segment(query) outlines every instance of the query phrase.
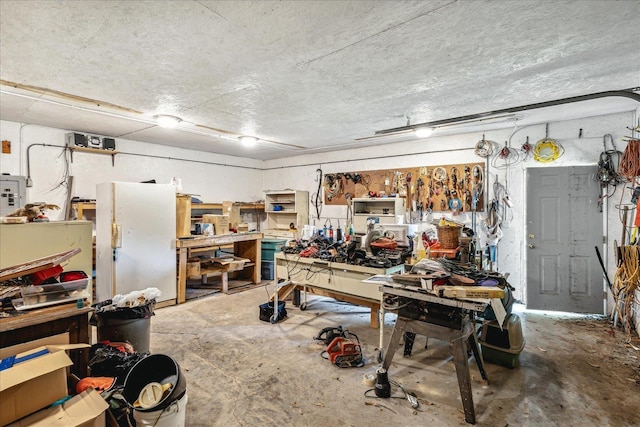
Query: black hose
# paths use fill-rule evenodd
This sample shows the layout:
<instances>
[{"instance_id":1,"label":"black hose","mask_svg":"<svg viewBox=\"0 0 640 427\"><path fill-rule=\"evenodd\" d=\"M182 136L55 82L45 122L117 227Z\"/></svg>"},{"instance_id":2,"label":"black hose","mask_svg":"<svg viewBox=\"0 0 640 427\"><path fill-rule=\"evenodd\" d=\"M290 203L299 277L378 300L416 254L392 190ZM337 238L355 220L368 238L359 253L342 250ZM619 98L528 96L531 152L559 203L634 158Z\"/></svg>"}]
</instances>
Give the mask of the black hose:
<instances>
[{"instance_id":1,"label":"black hose","mask_svg":"<svg viewBox=\"0 0 640 427\"><path fill-rule=\"evenodd\" d=\"M321 190L323 182L323 172L321 168L317 168L316 172L319 173L318 182L318 186L315 199L314 204L316 210L317 218L320 219L320 217L322 201L320 198Z\"/></svg>"}]
</instances>

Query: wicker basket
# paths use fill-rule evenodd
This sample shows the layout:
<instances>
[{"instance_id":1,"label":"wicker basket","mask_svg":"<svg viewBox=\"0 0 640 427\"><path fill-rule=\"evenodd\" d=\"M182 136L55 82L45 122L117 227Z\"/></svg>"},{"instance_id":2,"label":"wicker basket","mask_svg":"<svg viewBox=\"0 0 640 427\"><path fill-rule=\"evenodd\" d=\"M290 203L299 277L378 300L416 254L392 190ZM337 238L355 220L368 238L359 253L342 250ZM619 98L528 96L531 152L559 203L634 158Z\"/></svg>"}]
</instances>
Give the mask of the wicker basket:
<instances>
[{"instance_id":1,"label":"wicker basket","mask_svg":"<svg viewBox=\"0 0 640 427\"><path fill-rule=\"evenodd\" d=\"M440 243L440 247L444 249L456 249L459 245L462 227L458 226L438 226L437 229L438 239Z\"/></svg>"}]
</instances>

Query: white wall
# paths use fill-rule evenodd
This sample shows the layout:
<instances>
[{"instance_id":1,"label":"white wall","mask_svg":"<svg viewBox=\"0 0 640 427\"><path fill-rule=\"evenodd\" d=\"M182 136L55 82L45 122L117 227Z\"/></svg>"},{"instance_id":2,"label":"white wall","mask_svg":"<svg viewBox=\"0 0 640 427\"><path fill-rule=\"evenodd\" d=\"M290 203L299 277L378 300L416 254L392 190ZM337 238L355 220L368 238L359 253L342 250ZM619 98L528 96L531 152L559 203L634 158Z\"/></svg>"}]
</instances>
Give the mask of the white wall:
<instances>
[{"instance_id":1,"label":"white wall","mask_svg":"<svg viewBox=\"0 0 640 427\"><path fill-rule=\"evenodd\" d=\"M306 190L313 194L317 191L316 171L319 167L326 173L374 170L475 162L484 160L474 154L474 146L482 137L481 132L451 136L433 137L422 140L355 149L348 149L327 153L307 155L265 162L265 167L263 188L272 190L287 188ZM512 219L504 222L504 236L499 244L497 269L504 273L509 273L509 281L517 290L514 295L521 301L526 302L525 281L526 254L525 247L525 174L527 168L547 166L530 159L506 169L489 168L490 182L486 183L489 191L496 177L503 185L507 179L508 188L514 207L511 211ZM630 112L549 124L550 137L559 141L565 148L565 155L548 166L591 165L597 164L603 148L603 135L612 133L618 150L623 151L626 145L620 138L629 133L626 127L635 123L634 113ZM545 125L537 125L517 131L511 142L512 147L521 147L528 135L531 145L545 136ZM609 204L609 219L608 230L610 237L609 249L613 247L613 239L620 239L622 228L614 205L621 203L619 199ZM324 224L326 218L340 218L343 225L346 214L346 206L323 206L318 226ZM503 144L512 133L512 129L485 132L485 138ZM616 271L612 253L607 264L610 278ZM456 219L466 219L470 224L470 214L464 214ZM315 217L315 208L311 205L310 214ZM478 223L485 215L479 214ZM578 137L582 128L582 138ZM492 190L488 197L493 197Z\"/></svg>"},{"instance_id":2,"label":"white wall","mask_svg":"<svg viewBox=\"0 0 640 427\"><path fill-rule=\"evenodd\" d=\"M73 163L69 162L69 172L74 178L72 196L95 199L97 183L112 181L123 181L136 182L154 179L159 183L169 183L174 176L181 179L183 192L196 195L205 202L221 202L225 200L242 201L256 201L264 198L259 184L262 180L261 161L182 149L117 138L115 147L120 153L115 155L115 163L113 167L111 156L90 153L74 152ZM0 172L15 175L27 175L27 149L31 144L53 145L57 147L46 147L35 145L30 149L30 167L33 187L27 189L27 202L42 201L64 207L66 199L66 188L55 189L58 183L64 180L68 152L63 151L65 130L0 121L0 139L11 141L12 153L0 155ZM46 212L52 220L63 219L62 210Z\"/></svg>"}]
</instances>

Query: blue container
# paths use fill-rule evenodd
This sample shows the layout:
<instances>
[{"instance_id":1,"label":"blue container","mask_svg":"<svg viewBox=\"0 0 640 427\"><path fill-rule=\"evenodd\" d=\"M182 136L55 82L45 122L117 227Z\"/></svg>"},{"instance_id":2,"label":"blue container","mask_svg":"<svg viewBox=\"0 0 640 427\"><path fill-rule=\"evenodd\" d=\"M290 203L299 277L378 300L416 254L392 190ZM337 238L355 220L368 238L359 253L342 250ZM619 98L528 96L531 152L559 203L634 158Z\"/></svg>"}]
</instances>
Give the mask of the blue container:
<instances>
[{"instance_id":1,"label":"blue container","mask_svg":"<svg viewBox=\"0 0 640 427\"><path fill-rule=\"evenodd\" d=\"M274 261L268 261L262 260L261 270L261 274L262 280L266 280L270 281L274 279Z\"/></svg>"},{"instance_id":2,"label":"blue container","mask_svg":"<svg viewBox=\"0 0 640 427\"><path fill-rule=\"evenodd\" d=\"M272 239L262 239L261 250L261 255L262 261L269 261L274 262L275 253L281 251L281 247L286 244L286 240Z\"/></svg>"}]
</instances>

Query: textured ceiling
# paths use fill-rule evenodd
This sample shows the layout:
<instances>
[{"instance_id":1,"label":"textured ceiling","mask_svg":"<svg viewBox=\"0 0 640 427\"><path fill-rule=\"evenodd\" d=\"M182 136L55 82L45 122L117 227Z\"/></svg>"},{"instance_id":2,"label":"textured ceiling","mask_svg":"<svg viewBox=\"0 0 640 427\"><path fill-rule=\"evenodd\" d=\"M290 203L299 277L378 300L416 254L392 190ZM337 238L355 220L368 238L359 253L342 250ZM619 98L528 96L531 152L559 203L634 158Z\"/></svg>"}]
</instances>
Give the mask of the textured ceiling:
<instances>
[{"instance_id":1,"label":"textured ceiling","mask_svg":"<svg viewBox=\"0 0 640 427\"><path fill-rule=\"evenodd\" d=\"M0 1L0 115L2 119L259 159L271 159L352 145L382 129L451 118L580 95L640 86L640 1L628 1L208 1ZM638 104L628 100L604 101L569 107L524 112L521 119L538 122L567 115L634 110ZM177 130L160 129L152 123L155 114L172 114L184 119ZM235 139L241 134L260 138L258 147L248 150ZM376 138L364 140L366 144L385 142Z\"/></svg>"}]
</instances>

